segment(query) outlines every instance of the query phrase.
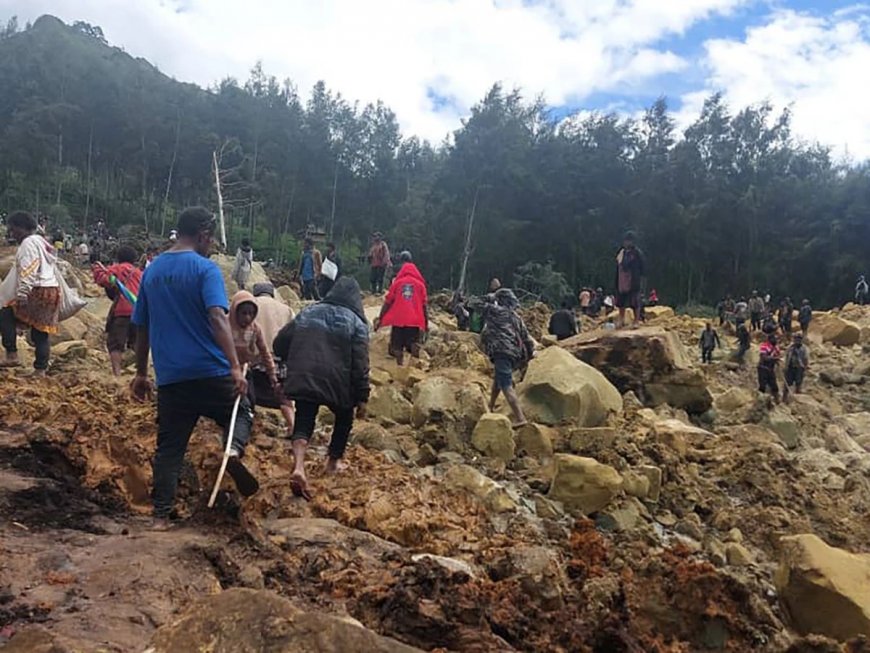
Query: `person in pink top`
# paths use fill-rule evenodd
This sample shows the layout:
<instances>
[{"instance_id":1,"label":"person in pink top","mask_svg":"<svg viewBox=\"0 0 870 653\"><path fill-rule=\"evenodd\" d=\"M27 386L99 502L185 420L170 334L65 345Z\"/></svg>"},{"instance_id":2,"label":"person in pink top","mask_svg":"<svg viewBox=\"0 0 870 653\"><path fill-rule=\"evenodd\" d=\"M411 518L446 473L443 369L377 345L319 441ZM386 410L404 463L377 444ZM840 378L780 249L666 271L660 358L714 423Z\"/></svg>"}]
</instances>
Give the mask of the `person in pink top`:
<instances>
[{"instance_id":1,"label":"person in pink top","mask_svg":"<svg viewBox=\"0 0 870 653\"><path fill-rule=\"evenodd\" d=\"M392 266L388 244L383 239L383 235L379 232L373 233L373 243L368 256L371 268L371 273L370 280L372 294L379 294L383 292L384 286L384 281L387 269Z\"/></svg>"},{"instance_id":2,"label":"person in pink top","mask_svg":"<svg viewBox=\"0 0 870 653\"><path fill-rule=\"evenodd\" d=\"M106 290L107 295L113 300L109 313L106 326L107 344L114 376L120 376L121 372L123 352L135 349L136 332L130 323L134 307L120 291L112 279L113 277L119 281L134 295L138 295L142 272L136 265L138 256L136 250L129 246L119 246L115 256L117 262L107 268L96 263L92 268L94 281Z\"/></svg>"}]
</instances>

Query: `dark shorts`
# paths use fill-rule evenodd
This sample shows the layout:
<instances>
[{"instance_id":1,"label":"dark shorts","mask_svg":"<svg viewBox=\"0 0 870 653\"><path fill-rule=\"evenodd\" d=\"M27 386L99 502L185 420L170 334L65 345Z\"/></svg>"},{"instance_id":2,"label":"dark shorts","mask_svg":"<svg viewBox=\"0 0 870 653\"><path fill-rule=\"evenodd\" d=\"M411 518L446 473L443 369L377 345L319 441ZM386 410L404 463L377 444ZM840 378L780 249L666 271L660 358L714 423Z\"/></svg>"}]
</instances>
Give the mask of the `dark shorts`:
<instances>
[{"instance_id":1,"label":"dark shorts","mask_svg":"<svg viewBox=\"0 0 870 653\"><path fill-rule=\"evenodd\" d=\"M764 393L769 389L773 394L778 394L779 390L775 370L770 368L759 366L757 369L758 374L759 392Z\"/></svg>"},{"instance_id":2,"label":"dark shorts","mask_svg":"<svg viewBox=\"0 0 870 653\"><path fill-rule=\"evenodd\" d=\"M417 356L419 352L419 345L420 329L417 327L394 327L391 328L389 349L391 354L395 356L405 351L410 352L413 356Z\"/></svg>"},{"instance_id":3,"label":"dark shorts","mask_svg":"<svg viewBox=\"0 0 870 653\"><path fill-rule=\"evenodd\" d=\"M263 370L255 368L248 372L249 393L248 394L251 405L256 406L273 409L280 409L282 405L282 398L277 396L272 386L267 373Z\"/></svg>"},{"instance_id":4,"label":"dark shorts","mask_svg":"<svg viewBox=\"0 0 870 653\"><path fill-rule=\"evenodd\" d=\"M627 293L618 293L615 297L615 303L617 308L631 308L636 310L639 302L639 292L629 292Z\"/></svg>"},{"instance_id":5,"label":"dark shorts","mask_svg":"<svg viewBox=\"0 0 870 653\"><path fill-rule=\"evenodd\" d=\"M497 388L501 390L510 389L513 385L513 365L511 360L503 357L493 359L494 371L494 379Z\"/></svg>"},{"instance_id":6,"label":"dark shorts","mask_svg":"<svg viewBox=\"0 0 870 653\"><path fill-rule=\"evenodd\" d=\"M798 386L802 385L804 379L805 369L798 367L790 367L786 369L785 376L786 384L790 386Z\"/></svg>"},{"instance_id":7,"label":"dark shorts","mask_svg":"<svg viewBox=\"0 0 870 653\"><path fill-rule=\"evenodd\" d=\"M128 349L134 349L136 340L136 329L131 323L131 319L128 315L127 317L113 317L108 321L106 329L107 337L107 347L109 352L122 352Z\"/></svg>"}]
</instances>

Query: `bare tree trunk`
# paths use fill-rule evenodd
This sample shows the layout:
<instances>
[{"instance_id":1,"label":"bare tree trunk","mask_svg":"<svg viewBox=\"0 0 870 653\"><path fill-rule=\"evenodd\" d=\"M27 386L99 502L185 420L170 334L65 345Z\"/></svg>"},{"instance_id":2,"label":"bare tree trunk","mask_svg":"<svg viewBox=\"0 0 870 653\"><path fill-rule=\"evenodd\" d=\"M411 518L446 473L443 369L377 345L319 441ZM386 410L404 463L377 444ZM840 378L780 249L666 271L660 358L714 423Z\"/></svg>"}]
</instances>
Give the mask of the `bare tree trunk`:
<instances>
[{"instance_id":1,"label":"bare tree trunk","mask_svg":"<svg viewBox=\"0 0 870 653\"><path fill-rule=\"evenodd\" d=\"M249 205L249 238L253 244L254 232L254 198L253 194L256 181L258 158L258 153L259 137L255 138L255 147L253 159L251 187L251 193Z\"/></svg>"},{"instance_id":2,"label":"bare tree trunk","mask_svg":"<svg viewBox=\"0 0 870 653\"><path fill-rule=\"evenodd\" d=\"M225 252L227 246L226 229L223 205L223 200L220 182L220 173L218 164L216 151L213 151L213 160L215 183L217 196L221 243Z\"/></svg>"},{"instance_id":3,"label":"bare tree trunk","mask_svg":"<svg viewBox=\"0 0 870 653\"><path fill-rule=\"evenodd\" d=\"M475 191L474 200L469 214L469 218L468 222L460 276L458 285L458 289L464 292L466 281L468 261L472 250L472 237L474 221L479 196L480 186L478 186Z\"/></svg>"},{"instance_id":4,"label":"bare tree trunk","mask_svg":"<svg viewBox=\"0 0 870 653\"><path fill-rule=\"evenodd\" d=\"M87 224L88 220L91 196L91 184L93 141L93 120L90 127L87 164L86 183L86 203L83 220L83 230L85 234L87 231Z\"/></svg>"},{"instance_id":5,"label":"bare tree trunk","mask_svg":"<svg viewBox=\"0 0 870 653\"><path fill-rule=\"evenodd\" d=\"M174 148L171 162L168 174L166 187L161 209L161 215L162 219L160 236L163 237L165 233L166 219L166 206L168 203L171 187L174 169L176 162L180 135L181 117L181 113L178 109Z\"/></svg>"},{"instance_id":6,"label":"bare tree trunk","mask_svg":"<svg viewBox=\"0 0 870 653\"><path fill-rule=\"evenodd\" d=\"M332 200L330 221L329 234L330 241L333 237L333 235L335 220L337 187L337 182L339 162L337 157L335 166L332 193Z\"/></svg>"}]
</instances>

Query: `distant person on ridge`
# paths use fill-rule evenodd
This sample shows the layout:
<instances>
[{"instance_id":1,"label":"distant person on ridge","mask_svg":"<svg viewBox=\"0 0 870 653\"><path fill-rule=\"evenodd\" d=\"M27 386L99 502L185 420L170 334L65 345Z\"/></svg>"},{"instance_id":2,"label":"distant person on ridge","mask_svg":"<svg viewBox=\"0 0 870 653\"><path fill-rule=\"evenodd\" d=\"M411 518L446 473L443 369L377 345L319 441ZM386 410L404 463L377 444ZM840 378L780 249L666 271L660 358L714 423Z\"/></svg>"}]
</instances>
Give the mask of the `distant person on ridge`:
<instances>
[{"instance_id":1,"label":"distant person on ridge","mask_svg":"<svg viewBox=\"0 0 870 653\"><path fill-rule=\"evenodd\" d=\"M153 463L154 529L164 530L169 527L179 477L190 436L200 417L209 417L225 429L224 438L232 438L231 453L227 470L242 495L250 496L260 488L257 481L240 461L250 436L253 418L247 395L247 384L238 359L228 316L229 305L220 268L207 258L212 243L216 220L203 206L184 209L178 219L178 238L173 247L154 260L143 275L132 322L138 327L136 349L136 375L130 386L135 400L145 402L153 391L148 375L148 359L150 350L157 379L157 448ZM236 397L241 397L234 432L227 433Z\"/></svg>"},{"instance_id":2,"label":"distant person on ridge","mask_svg":"<svg viewBox=\"0 0 870 653\"><path fill-rule=\"evenodd\" d=\"M379 316L374 325L376 331L383 326L391 326L389 353L395 357L398 365L403 366L406 351L416 358L419 354L421 334L427 330L428 322L428 299L425 280L412 260L410 252L404 251L399 254L400 270L393 280L386 296Z\"/></svg>"},{"instance_id":3,"label":"distant person on ridge","mask_svg":"<svg viewBox=\"0 0 870 653\"><path fill-rule=\"evenodd\" d=\"M790 336L792 331L793 314L794 308L790 297L786 297L780 304L778 320L781 329L784 335Z\"/></svg>"},{"instance_id":4,"label":"distant person on ridge","mask_svg":"<svg viewBox=\"0 0 870 653\"><path fill-rule=\"evenodd\" d=\"M524 425L526 420L519 403L518 397L513 387L513 371L525 365L534 355L534 344L522 319L517 312L519 303L513 292L506 288L500 288L495 294L495 302L485 305L485 325L482 335L482 342L484 349L494 366L494 377L489 405L490 412L494 412L499 394L503 393L513 413L515 428Z\"/></svg>"},{"instance_id":5,"label":"distant person on ridge","mask_svg":"<svg viewBox=\"0 0 870 653\"><path fill-rule=\"evenodd\" d=\"M379 232L373 233L373 242L368 254L368 258L371 268L370 281L372 294L379 294L383 293L384 287L384 282L387 270L392 265L389 247L383 239L383 235Z\"/></svg>"},{"instance_id":6,"label":"distant person on ridge","mask_svg":"<svg viewBox=\"0 0 870 653\"><path fill-rule=\"evenodd\" d=\"M765 311L765 306L763 298L759 296L758 291L754 290L748 304L749 308L751 324L751 330L754 331L761 329L762 321Z\"/></svg>"},{"instance_id":7,"label":"distant person on ridge","mask_svg":"<svg viewBox=\"0 0 870 653\"><path fill-rule=\"evenodd\" d=\"M735 321L746 321L750 319L750 312L749 305L745 297L741 297L734 307L734 317Z\"/></svg>"},{"instance_id":8,"label":"distant person on ridge","mask_svg":"<svg viewBox=\"0 0 870 653\"><path fill-rule=\"evenodd\" d=\"M865 305L868 301L868 296L870 296L870 286L865 279L865 275L861 274L859 277L855 289L855 303L861 306Z\"/></svg>"},{"instance_id":9,"label":"distant person on ridge","mask_svg":"<svg viewBox=\"0 0 870 653\"><path fill-rule=\"evenodd\" d=\"M809 327L813 317L813 311L808 299L803 299L798 314L798 320L801 330L803 338L807 338Z\"/></svg>"},{"instance_id":10,"label":"distant person on ridge","mask_svg":"<svg viewBox=\"0 0 870 653\"><path fill-rule=\"evenodd\" d=\"M759 391L763 394L769 390L775 401L779 403L779 390L776 375L776 367L781 359L781 352L777 344L777 338L775 334L770 334L760 347L760 356L757 370Z\"/></svg>"},{"instance_id":11,"label":"distant person on ridge","mask_svg":"<svg viewBox=\"0 0 870 653\"><path fill-rule=\"evenodd\" d=\"M121 376L122 356L126 350L135 348L136 331L131 322L134 306L111 279L113 277L123 284L133 295L138 295L142 272L136 265L137 253L132 247L124 245L118 248L115 255L116 263L107 268L100 265L94 265L92 271L94 282L106 289L106 293L113 302L110 308L106 325L107 345L114 376Z\"/></svg>"},{"instance_id":12,"label":"distant person on ridge","mask_svg":"<svg viewBox=\"0 0 870 653\"><path fill-rule=\"evenodd\" d=\"M751 339L750 331L747 328L745 322L739 320L736 325L736 335L738 343L738 350L735 357L737 361L741 364L743 363L746 352L750 349Z\"/></svg>"},{"instance_id":13,"label":"distant person on ridge","mask_svg":"<svg viewBox=\"0 0 870 653\"><path fill-rule=\"evenodd\" d=\"M708 364L712 362L712 356L713 352L716 347L721 347L721 342L717 332L712 327L711 323L707 321L705 329L701 333L699 341L702 357L702 363Z\"/></svg>"},{"instance_id":14,"label":"distant person on ridge","mask_svg":"<svg viewBox=\"0 0 870 653\"><path fill-rule=\"evenodd\" d=\"M619 310L619 327L625 326L625 314L627 308L632 308L634 313L634 324L638 325L641 318L640 311L641 307L640 296L642 279L645 274L644 258L642 252L635 246L635 238L633 232L627 232L623 240L623 244L616 256L616 304Z\"/></svg>"},{"instance_id":15,"label":"distant person on ridge","mask_svg":"<svg viewBox=\"0 0 870 653\"><path fill-rule=\"evenodd\" d=\"M300 263L298 273L302 288L302 299L307 300L319 300L320 296L318 293L317 282L321 274L322 260L321 253L314 246L312 238L305 238L303 244L303 250L300 259Z\"/></svg>"},{"instance_id":16,"label":"distant person on ridge","mask_svg":"<svg viewBox=\"0 0 870 653\"><path fill-rule=\"evenodd\" d=\"M648 300L647 305L653 307L658 305L659 300L656 288L654 288L650 291Z\"/></svg>"},{"instance_id":17,"label":"distant person on ridge","mask_svg":"<svg viewBox=\"0 0 870 653\"><path fill-rule=\"evenodd\" d=\"M309 440L313 436L317 414L321 406L327 406L335 417L328 453L326 472L331 474L341 471L340 461L344 456L353 425L355 408L357 418L364 419L370 391L369 378L369 332L358 283L353 277L345 276L339 279L329 294L322 301L305 307L295 319L281 330L274 342L274 353L287 363L287 377L283 388L285 396L296 401L296 420L292 437L294 468L291 478L291 488L294 494L307 499L311 497L304 465Z\"/></svg>"},{"instance_id":18,"label":"distant person on ridge","mask_svg":"<svg viewBox=\"0 0 870 653\"><path fill-rule=\"evenodd\" d=\"M567 301L562 301L560 310L554 312L549 321L548 333L555 336L560 341L576 335L579 331L576 316L573 310L569 306Z\"/></svg>"},{"instance_id":19,"label":"distant person on ridge","mask_svg":"<svg viewBox=\"0 0 870 653\"><path fill-rule=\"evenodd\" d=\"M253 261L253 253L250 242L246 237L241 242L236 254L233 271L231 277L237 284L240 290L244 290L252 271Z\"/></svg>"},{"instance_id":20,"label":"distant person on ridge","mask_svg":"<svg viewBox=\"0 0 870 653\"><path fill-rule=\"evenodd\" d=\"M586 315L588 314L588 310L591 302L592 294L589 288L583 287L578 295L580 310L581 314Z\"/></svg>"}]
</instances>

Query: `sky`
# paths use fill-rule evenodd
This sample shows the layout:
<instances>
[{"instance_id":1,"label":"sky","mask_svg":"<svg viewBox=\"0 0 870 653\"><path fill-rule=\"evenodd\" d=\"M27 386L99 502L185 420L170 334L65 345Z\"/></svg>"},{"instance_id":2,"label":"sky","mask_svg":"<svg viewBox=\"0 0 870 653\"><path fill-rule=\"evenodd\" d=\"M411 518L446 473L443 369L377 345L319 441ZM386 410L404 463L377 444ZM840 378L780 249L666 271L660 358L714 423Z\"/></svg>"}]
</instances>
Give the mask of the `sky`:
<instances>
[{"instance_id":1,"label":"sky","mask_svg":"<svg viewBox=\"0 0 870 653\"><path fill-rule=\"evenodd\" d=\"M67 22L83 20L102 27L109 42L150 61L175 78L207 86L229 75L243 81L256 61L280 80L290 78L304 95L320 78L350 101L363 104L381 99L395 112L406 136L416 135L437 143L449 135L495 82L521 90L529 100L541 95L558 116L580 111L602 111L634 116L660 96L665 96L682 129L696 119L705 97L720 91L734 110L767 100L778 110L789 107L793 114L793 129L798 138L831 146L837 156L858 162L870 158L870 3L851 0L244 0L0 0L0 21L17 14L20 24L49 12Z\"/></svg>"}]
</instances>

